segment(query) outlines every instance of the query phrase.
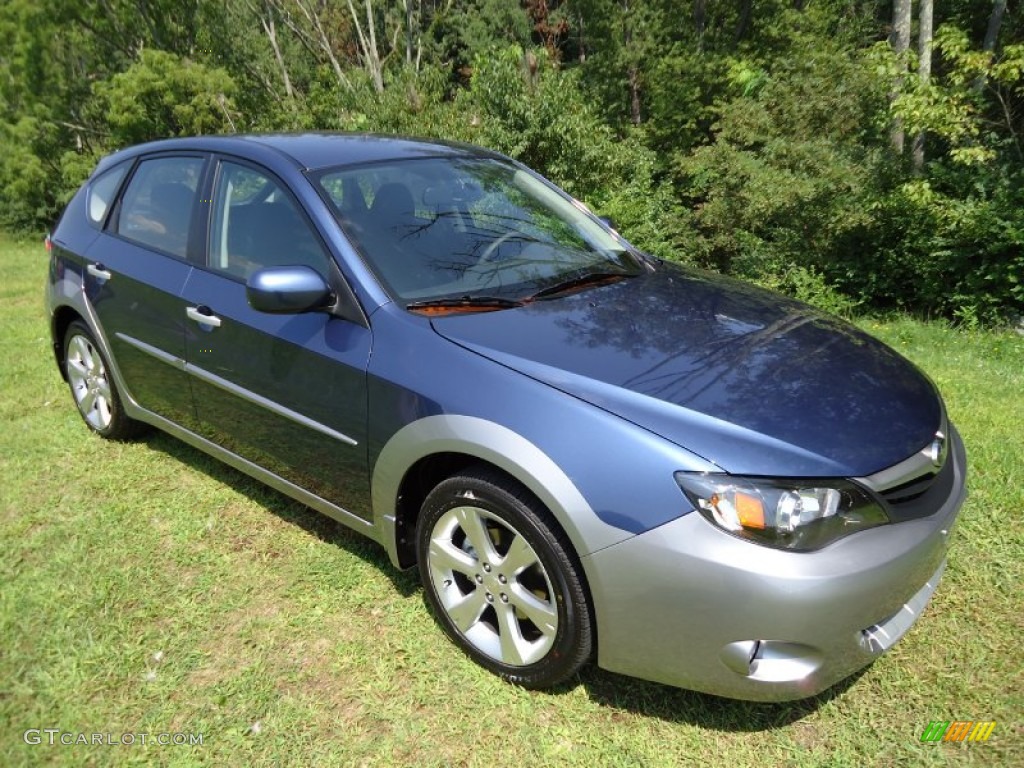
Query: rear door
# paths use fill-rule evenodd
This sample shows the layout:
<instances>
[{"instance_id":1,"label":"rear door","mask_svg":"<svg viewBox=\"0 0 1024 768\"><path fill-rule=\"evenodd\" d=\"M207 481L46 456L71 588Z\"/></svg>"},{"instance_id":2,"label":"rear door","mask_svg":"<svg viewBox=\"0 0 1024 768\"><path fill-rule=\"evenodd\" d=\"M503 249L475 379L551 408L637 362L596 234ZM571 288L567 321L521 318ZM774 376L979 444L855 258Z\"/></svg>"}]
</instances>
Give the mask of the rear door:
<instances>
[{"instance_id":1,"label":"rear door","mask_svg":"<svg viewBox=\"0 0 1024 768\"><path fill-rule=\"evenodd\" d=\"M369 519L366 437L366 375L371 339L369 329L325 312L273 315L254 311L246 301L245 279L259 268L305 264L317 270L329 282L342 279L325 244L287 187L265 168L221 158L213 178L206 264L191 274L184 289L187 357L201 433L208 439L355 514Z\"/></svg>"},{"instance_id":2,"label":"rear door","mask_svg":"<svg viewBox=\"0 0 1024 768\"><path fill-rule=\"evenodd\" d=\"M179 295L192 269L190 258L202 244L195 226L202 204L199 194L208 158L195 153L145 157L135 166L103 232L86 251L84 288L106 335L131 397L141 406L175 422L191 427L194 417L191 390L184 371L185 343L184 305Z\"/></svg>"}]
</instances>

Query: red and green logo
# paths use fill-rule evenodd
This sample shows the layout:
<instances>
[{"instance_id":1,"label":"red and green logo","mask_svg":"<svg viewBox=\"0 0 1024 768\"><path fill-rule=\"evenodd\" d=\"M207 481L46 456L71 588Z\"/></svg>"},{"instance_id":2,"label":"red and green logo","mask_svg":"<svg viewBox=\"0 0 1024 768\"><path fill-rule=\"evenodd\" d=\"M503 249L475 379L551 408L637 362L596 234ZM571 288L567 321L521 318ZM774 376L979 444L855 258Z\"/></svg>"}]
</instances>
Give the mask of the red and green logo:
<instances>
[{"instance_id":1,"label":"red and green logo","mask_svg":"<svg viewBox=\"0 0 1024 768\"><path fill-rule=\"evenodd\" d=\"M983 742L988 740L996 725L996 721L930 721L920 738L921 742Z\"/></svg>"}]
</instances>

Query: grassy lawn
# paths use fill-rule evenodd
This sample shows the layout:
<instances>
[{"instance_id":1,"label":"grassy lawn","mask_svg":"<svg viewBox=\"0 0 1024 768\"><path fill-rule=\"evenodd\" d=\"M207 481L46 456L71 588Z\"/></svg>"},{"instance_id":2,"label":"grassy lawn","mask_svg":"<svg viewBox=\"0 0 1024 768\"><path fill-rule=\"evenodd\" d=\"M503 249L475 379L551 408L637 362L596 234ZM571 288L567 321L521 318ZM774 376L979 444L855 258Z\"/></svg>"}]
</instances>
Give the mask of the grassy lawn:
<instances>
[{"instance_id":1,"label":"grassy lawn","mask_svg":"<svg viewBox=\"0 0 1024 768\"><path fill-rule=\"evenodd\" d=\"M107 443L88 434L53 363L41 296L47 263L41 243L19 244L0 237L0 479L0 765L100 765L137 763L235 765L602 765L845 766L961 763L1024 765L1024 600L1024 336L964 331L908 320L862 322L864 327L918 363L938 382L969 449L971 491L952 549L944 581L924 616L905 639L864 673L813 700L780 706L735 702L620 677L589 667L575 684L552 693L529 692L505 685L475 666L446 640L429 615L414 575L393 572L382 549L161 433L132 444ZM31 728L90 733L202 732L202 746L27 746L22 733ZM997 720L989 743L923 745L918 738L930 719Z\"/></svg>"}]
</instances>

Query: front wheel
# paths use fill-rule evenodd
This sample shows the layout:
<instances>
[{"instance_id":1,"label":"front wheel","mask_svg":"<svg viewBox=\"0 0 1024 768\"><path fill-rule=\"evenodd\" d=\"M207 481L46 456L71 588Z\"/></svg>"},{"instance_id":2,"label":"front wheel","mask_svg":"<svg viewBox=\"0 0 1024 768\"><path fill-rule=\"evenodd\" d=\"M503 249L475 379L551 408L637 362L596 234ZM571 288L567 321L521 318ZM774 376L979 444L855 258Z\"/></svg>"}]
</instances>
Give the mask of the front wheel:
<instances>
[{"instance_id":1,"label":"front wheel","mask_svg":"<svg viewBox=\"0 0 1024 768\"><path fill-rule=\"evenodd\" d=\"M125 413L108 364L88 327L82 322L76 320L69 325L64 340L64 364L70 389L80 414L90 429L105 438L122 440L134 437L144 429L142 424L129 418Z\"/></svg>"},{"instance_id":2,"label":"front wheel","mask_svg":"<svg viewBox=\"0 0 1024 768\"><path fill-rule=\"evenodd\" d=\"M537 501L513 481L483 468L444 480L426 497L418 522L417 541L420 572L427 598L445 631L479 664L507 680L531 689L553 686L574 675L592 654L593 638L591 612L580 568L566 539Z\"/></svg>"}]
</instances>

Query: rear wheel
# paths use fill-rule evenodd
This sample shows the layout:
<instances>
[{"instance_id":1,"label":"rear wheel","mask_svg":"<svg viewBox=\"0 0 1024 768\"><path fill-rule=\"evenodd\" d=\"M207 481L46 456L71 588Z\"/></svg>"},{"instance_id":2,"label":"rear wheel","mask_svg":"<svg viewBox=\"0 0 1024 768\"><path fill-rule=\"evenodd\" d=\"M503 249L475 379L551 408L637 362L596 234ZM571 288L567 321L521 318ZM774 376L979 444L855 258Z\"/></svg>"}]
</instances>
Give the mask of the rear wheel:
<instances>
[{"instance_id":1,"label":"rear wheel","mask_svg":"<svg viewBox=\"0 0 1024 768\"><path fill-rule=\"evenodd\" d=\"M64 363L70 389L81 416L91 430L105 438L122 440L134 437L143 430L143 425L125 415L116 386L110 373L109 366L89 329L83 322L76 320L69 325L64 340Z\"/></svg>"},{"instance_id":2,"label":"rear wheel","mask_svg":"<svg viewBox=\"0 0 1024 768\"><path fill-rule=\"evenodd\" d=\"M430 493L424 503L418 523L417 540L420 573L428 599L446 633L478 663L507 680L533 689L555 685L574 675L592 654L593 634L589 602L571 546L536 500L512 480L483 468L445 480Z\"/></svg>"}]
</instances>

